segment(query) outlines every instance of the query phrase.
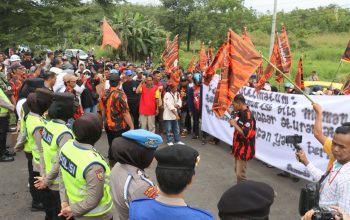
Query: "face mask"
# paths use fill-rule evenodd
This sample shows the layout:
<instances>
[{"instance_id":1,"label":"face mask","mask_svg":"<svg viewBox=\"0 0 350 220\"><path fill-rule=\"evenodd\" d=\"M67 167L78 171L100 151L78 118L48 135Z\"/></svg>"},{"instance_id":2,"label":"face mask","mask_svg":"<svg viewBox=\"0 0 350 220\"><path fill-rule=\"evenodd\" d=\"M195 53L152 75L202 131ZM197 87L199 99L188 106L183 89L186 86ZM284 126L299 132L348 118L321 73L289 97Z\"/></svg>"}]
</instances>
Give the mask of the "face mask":
<instances>
[{"instance_id":1,"label":"face mask","mask_svg":"<svg viewBox=\"0 0 350 220\"><path fill-rule=\"evenodd\" d=\"M92 77L89 75L85 75L86 80L87 79L90 79Z\"/></svg>"}]
</instances>

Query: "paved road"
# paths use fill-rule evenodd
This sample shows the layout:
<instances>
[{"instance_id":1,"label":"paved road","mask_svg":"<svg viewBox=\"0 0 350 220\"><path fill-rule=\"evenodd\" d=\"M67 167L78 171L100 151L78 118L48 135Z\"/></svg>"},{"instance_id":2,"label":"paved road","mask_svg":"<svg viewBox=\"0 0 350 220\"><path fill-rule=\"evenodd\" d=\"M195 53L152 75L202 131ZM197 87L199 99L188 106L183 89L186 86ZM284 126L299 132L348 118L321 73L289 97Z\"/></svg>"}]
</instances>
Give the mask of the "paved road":
<instances>
[{"instance_id":1,"label":"paved road","mask_svg":"<svg viewBox=\"0 0 350 220\"><path fill-rule=\"evenodd\" d=\"M233 171L233 160L229 153L229 146L225 144L221 144L217 146L207 144L202 146L200 141L187 138L182 141L195 148L200 152L201 160L196 172L194 183L186 192L186 200L189 205L206 209L212 212L218 220L216 206L219 199L223 192L235 183L235 179ZM0 220L33 220L44 219L44 215L41 211L32 213L30 210L31 199L27 185L27 176L26 160L23 153L17 154L15 162L0 164L0 181L1 185L0 190ZM280 219L290 220L300 219L298 212L298 200L300 188L307 183L302 180L296 184L289 178L278 177L279 170L272 168L268 168L259 161L253 159L248 166L248 178L268 183L273 187L277 194L275 201L271 209L270 220L282 220ZM104 135L95 147L106 155L108 146L106 136ZM155 165L154 162L146 172L155 180L154 170Z\"/></svg>"}]
</instances>

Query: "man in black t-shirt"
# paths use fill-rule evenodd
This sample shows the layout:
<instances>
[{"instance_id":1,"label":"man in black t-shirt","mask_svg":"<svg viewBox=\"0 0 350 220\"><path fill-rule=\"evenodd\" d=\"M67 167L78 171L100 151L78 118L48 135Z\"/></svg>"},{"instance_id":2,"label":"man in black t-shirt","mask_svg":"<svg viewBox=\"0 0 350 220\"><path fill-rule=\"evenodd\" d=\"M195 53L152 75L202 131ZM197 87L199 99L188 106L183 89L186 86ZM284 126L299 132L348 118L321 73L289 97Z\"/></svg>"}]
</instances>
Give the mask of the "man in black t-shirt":
<instances>
[{"instance_id":1,"label":"man in black t-shirt","mask_svg":"<svg viewBox=\"0 0 350 220\"><path fill-rule=\"evenodd\" d=\"M131 116L132 116L134 125L134 128L137 129L139 128L139 112L140 94L135 93L138 86L138 83L134 80L133 79L133 72L130 70L126 70L125 73L125 77L127 77L127 81L123 83L122 87L125 94L126 94Z\"/></svg>"}]
</instances>

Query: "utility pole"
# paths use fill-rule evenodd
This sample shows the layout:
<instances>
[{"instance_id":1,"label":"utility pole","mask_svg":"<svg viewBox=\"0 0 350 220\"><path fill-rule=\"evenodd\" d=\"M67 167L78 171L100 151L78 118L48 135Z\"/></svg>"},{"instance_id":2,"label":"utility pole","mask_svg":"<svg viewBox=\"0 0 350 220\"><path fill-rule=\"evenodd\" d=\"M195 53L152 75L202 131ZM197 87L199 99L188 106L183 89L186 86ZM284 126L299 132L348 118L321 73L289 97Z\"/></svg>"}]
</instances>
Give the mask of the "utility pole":
<instances>
[{"instance_id":1,"label":"utility pole","mask_svg":"<svg viewBox=\"0 0 350 220\"><path fill-rule=\"evenodd\" d=\"M274 42L275 32L276 28L276 24L277 10L277 0L274 0L274 8L272 20L272 27L271 31L270 44L269 56L270 58L272 53Z\"/></svg>"}]
</instances>

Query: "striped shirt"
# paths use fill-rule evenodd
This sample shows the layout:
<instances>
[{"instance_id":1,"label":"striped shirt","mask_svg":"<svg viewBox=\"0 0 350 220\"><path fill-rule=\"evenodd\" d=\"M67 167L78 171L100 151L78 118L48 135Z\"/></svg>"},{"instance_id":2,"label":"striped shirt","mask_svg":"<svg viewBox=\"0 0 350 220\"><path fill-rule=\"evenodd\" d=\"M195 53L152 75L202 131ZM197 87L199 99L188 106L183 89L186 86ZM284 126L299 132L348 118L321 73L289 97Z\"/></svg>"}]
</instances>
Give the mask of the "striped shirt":
<instances>
[{"instance_id":1,"label":"striped shirt","mask_svg":"<svg viewBox=\"0 0 350 220\"><path fill-rule=\"evenodd\" d=\"M350 162L345 163L347 164L342 165L335 161L332 168L330 172L321 185L319 205L322 207L328 207L332 205L337 206L344 210L346 214L350 215ZM306 168L316 182L319 180L323 174L323 171L315 167L313 164L309 163Z\"/></svg>"}]
</instances>

